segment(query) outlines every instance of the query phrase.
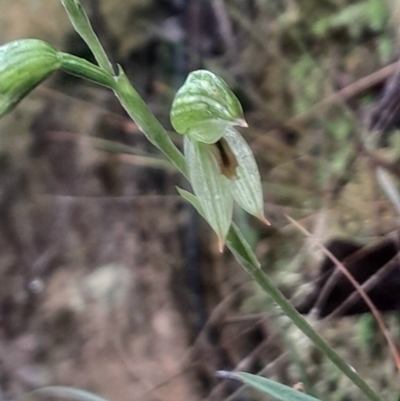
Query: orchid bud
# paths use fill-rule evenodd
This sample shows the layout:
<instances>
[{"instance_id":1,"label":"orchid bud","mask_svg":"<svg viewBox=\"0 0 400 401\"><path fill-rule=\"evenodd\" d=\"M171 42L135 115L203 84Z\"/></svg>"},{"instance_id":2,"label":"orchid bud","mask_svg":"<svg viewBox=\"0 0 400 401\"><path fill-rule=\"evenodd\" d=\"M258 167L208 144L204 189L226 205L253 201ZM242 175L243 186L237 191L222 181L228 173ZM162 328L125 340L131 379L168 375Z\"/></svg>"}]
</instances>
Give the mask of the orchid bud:
<instances>
[{"instance_id":1,"label":"orchid bud","mask_svg":"<svg viewBox=\"0 0 400 401\"><path fill-rule=\"evenodd\" d=\"M60 68L61 64L59 53L56 49L47 43L40 40L32 39L25 39L8 43L0 47L0 117L10 111L33 89L45 79L53 72Z\"/></svg>"}]
</instances>

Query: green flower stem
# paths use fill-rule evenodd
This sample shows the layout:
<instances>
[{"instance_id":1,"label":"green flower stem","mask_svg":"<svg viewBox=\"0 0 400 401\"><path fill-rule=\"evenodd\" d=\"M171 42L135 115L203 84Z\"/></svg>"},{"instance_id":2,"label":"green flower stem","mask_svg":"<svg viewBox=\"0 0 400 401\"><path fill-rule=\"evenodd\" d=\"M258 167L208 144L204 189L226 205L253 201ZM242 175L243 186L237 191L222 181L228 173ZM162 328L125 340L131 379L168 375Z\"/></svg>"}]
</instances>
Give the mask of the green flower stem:
<instances>
[{"instance_id":1,"label":"green flower stem","mask_svg":"<svg viewBox=\"0 0 400 401\"><path fill-rule=\"evenodd\" d=\"M59 57L61 62L61 69L68 73L94 82L107 87L113 89L115 85L114 77L106 72L101 68L96 65L91 63L86 60L67 53L60 53Z\"/></svg>"},{"instance_id":2,"label":"green flower stem","mask_svg":"<svg viewBox=\"0 0 400 401\"><path fill-rule=\"evenodd\" d=\"M358 374L350 365L346 363L326 341L315 331L301 314L297 311L261 269L259 263L242 236L238 228L233 224L227 238L227 245L238 261L246 271L272 299L281 308L284 313L324 354L372 401L383 401ZM238 256L240 249L242 250Z\"/></svg>"},{"instance_id":3,"label":"green flower stem","mask_svg":"<svg viewBox=\"0 0 400 401\"><path fill-rule=\"evenodd\" d=\"M260 286L281 308L285 314L287 316L291 319L292 323L296 325L334 364L372 401L383 401L370 387L354 369L342 359L336 351L313 329L303 316L300 315L297 311L288 301L284 296L275 286L268 277L261 269L254 269L248 272Z\"/></svg>"},{"instance_id":4,"label":"green flower stem","mask_svg":"<svg viewBox=\"0 0 400 401\"><path fill-rule=\"evenodd\" d=\"M133 88L121 67L119 67L119 74L115 77L114 92L129 115L138 126L140 130L144 133L150 142L163 152L185 177L187 177L187 172L185 160L182 154L174 144L161 124L154 116L136 90Z\"/></svg>"},{"instance_id":5,"label":"green flower stem","mask_svg":"<svg viewBox=\"0 0 400 401\"><path fill-rule=\"evenodd\" d=\"M110 75L114 74L111 62L109 61L105 51L93 29L89 19L79 0L61 0L62 3L75 30L82 38L86 43L92 52L101 68Z\"/></svg>"}]
</instances>

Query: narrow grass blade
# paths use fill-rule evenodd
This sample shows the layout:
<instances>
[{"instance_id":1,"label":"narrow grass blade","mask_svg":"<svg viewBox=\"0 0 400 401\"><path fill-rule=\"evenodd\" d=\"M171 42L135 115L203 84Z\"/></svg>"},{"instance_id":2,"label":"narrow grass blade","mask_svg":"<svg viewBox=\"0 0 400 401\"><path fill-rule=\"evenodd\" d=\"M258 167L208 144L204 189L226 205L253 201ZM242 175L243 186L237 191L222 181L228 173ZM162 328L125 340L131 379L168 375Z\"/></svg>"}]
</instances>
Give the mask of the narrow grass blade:
<instances>
[{"instance_id":1,"label":"narrow grass blade","mask_svg":"<svg viewBox=\"0 0 400 401\"><path fill-rule=\"evenodd\" d=\"M281 401L322 401L314 397L296 390L290 387L269 379L259 376L247 373L241 372L234 373L230 372L221 371L217 373L219 377L224 378L238 380L252 387Z\"/></svg>"},{"instance_id":2,"label":"narrow grass blade","mask_svg":"<svg viewBox=\"0 0 400 401\"><path fill-rule=\"evenodd\" d=\"M58 386L51 386L37 389L29 393L30 396L39 397L56 397L69 398L78 401L109 401L104 398L90 392L83 390L70 387Z\"/></svg>"}]
</instances>

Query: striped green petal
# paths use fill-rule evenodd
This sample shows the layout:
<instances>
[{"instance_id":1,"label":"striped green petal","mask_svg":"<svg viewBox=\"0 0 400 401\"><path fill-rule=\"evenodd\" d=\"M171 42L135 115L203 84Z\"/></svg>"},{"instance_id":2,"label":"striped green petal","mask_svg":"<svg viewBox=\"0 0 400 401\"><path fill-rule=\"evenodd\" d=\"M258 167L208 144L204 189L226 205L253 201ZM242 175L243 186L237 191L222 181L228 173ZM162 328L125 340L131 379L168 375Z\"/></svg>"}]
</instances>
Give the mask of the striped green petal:
<instances>
[{"instance_id":1,"label":"striped green petal","mask_svg":"<svg viewBox=\"0 0 400 401\"><path fill-rule=\"evenodd\" d=\"M257 165L251 149L240 133L235 128L227 126L223 137L227 142L232 152L236 158L238 165L236 169L236 174L237 178L230 180L231 190L234 200L245 210L249 213L266 222L264 215L264 207L262 183Z\"/></svg>"},{"instance_id":2,"label":"striped green petal","mask_svg":"<svg viewBox=\"0 0 400 401\"><path fill-rule=\"evenodd\" d=\"M230 183L228 179L220 174L219 170L210 150L210 145L194 141L185 136L184 143L184 147L185 157L188 169L190 181L194 192L203 210L206 220L217 234L219 241L219 249L222 251L226 236L231 225L233 208L233 200L230 189Z\"/></svg>"}]
</instances>

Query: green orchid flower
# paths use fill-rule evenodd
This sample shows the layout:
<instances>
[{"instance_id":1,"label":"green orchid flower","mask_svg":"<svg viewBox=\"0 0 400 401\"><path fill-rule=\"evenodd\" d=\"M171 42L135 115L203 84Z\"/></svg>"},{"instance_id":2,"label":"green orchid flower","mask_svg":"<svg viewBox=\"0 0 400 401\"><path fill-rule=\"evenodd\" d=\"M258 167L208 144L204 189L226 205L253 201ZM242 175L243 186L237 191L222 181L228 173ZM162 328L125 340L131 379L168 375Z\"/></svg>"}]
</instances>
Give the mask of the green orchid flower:
<instances>
[{"instance_id":1,"label":"green orchid flower","mask_svg":"<svg viewBox=\"0 0 400 401\"><path fill-rule=\"evenodd\" d=\"M97 66L81 58L65 53L59 51L49 44L43 41L35 39L20 39L0 46L0 118L14 109L22 99L28 95L31 91L54 72L58 70L62 70L66 72L92 81L108 87L113 88L115 84L114 77Z\"/></svg>"},{"instance_id":2,"label":"green orchid flower","mask_svg":"<svg viewBox=\"0 0 400 401\"><path fill-rule=\"evenodd\" d=\"M191 73L182 87L177 93L171 109L171 123L177 132L184 135L184 152L187 165L190 183L203 211L205 218L216 233L219 240L219 250L223 250L225 239L232 221L233 207L235 201L246 211L269 225L263 210L263 194L260 176L254 156L249 146L242 136L234 127L238 126L247 127L240 102L222 79L208 71L199 70Z\"/></svg>"},{"instance_id":3,"label":"green orchid flower","mask_svg":"<svg viewBox=\"0 0 400 401\"><path fill-rule=\"evenodd\" d=\"M25 39L12 42L0 47L0 117L12 110L28 93L45 79L53 72L61 67L61 62L59 58L59 52L52 46L42 41L34 39Z\"/></svg>"}]
</instances>

